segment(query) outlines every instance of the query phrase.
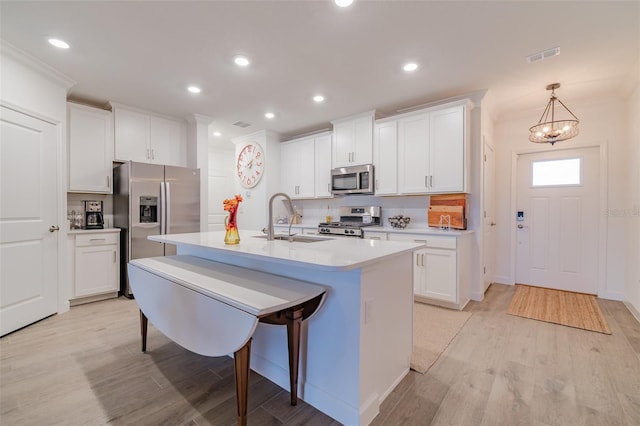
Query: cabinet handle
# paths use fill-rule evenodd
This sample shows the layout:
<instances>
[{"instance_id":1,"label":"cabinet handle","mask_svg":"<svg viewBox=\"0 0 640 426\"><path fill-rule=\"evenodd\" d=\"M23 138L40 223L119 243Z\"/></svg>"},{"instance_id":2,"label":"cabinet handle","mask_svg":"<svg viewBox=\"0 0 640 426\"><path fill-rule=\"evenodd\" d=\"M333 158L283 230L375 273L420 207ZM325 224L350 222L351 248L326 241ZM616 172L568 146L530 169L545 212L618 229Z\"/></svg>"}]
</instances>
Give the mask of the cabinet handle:
<instances>
[{"instance_id":1,"label":"cabinet handle","mask_svg":"<svg viewBox=\"0 0 640 426\"><path fill-rule=\"evenodd\" d=\"M421 259L422 267L426 266L424 264L424 254L421 254Z\"/></svg>"},{"instance_id":2,"label":"cabinet handle","mask_svg":"<svg viewBox=\"0 0 640 426\"><path fill-rule=\"evenodd\" d=\"M117 261L117 255L116 251L113 252L114 256L113 259L113 263L116 263Z\"/></svg>"},{"instance_id":3,"label":"cabinet handle","mask_svg":"<svg viewBox=\"0 0 640 426\"><path fill-rule=\"evenodd\" d=\"M151 159L154 160L155 160L155 150L153 149L151 149Z\"/></svg>"},{"instance_id":4,"label":"cabinet handle","mask_svg":"<svg viewBox=\"0 0 640 426\"><path fill-rule=\"evenodd\" d=\"M376 191L379 190L379 181L377 178L375 181L375 187Z\"/></svg>"},{"instance_id":5,"label":"cabinet handle","mask_svg":"<svg viewBox=\"0 0 640 426\"><path fill-rule=\"evenodd\" d=\"M89 240L91 241L89 242L100 241L106 241L106 238L94 238Z\"/></svg>"},{"instance_id":6,"label":"cabinet handle","mask_svg":"<svg viewBox=\"0 0 640 426\"><path fill-rule=\"evenodd\" d=\"M425 179L424 184L427 189L429 185L428 184L428 176L425 176Z\"/></svg>"},{"instance_id":7,"label":"cabinet handle","mask_svg":"<svg viewBox=\"0 0 640 426\"><path fill-rule=\"evenodd\" d=\"M371 236L373 237L369 237L368 239L373 240L381 240L381 237L377 236Z\"/></svg>"},{"instance_id":8,"label":"cabinet handle","mask_svg":"<svg viewBox=\"0 0 640 426\"><path fill-rule=\"evenodd\" d=\"M327 185L327 191L330 192L331 192L331 185L329 182Z\"/></svg>"},{"instance_id":9,"label":"cabinet handle","mask_svg":"<svg viewBox=\"0 0 640 426\"><path fill-rule=\"evenodd\" d=\"M427 240L414 239L414 242L421 243L422 243L426 244L427 242Z\"/></svg>"},{"instance_id":10,"label":"cabinet handle","mask_svg":"<svg viewBox=\"0 0 640 426\"><path fill-rule=\"evenodd\" d=\"M429 177L429 187L433 187L433 177L431 174Z\"/></svg>"},{"instance_id":11,"label":"cabinet handle","mask_svg":"<svg viewBox=\"0 0 640 426\"><path fill-rule=\"evenodd\" d=\"M107 188L110 188L110 176L105 177L107 178Z\"/></svg>"},{"instance_id":12,"label":"cabinet handle","mask_svg":"<svg viewBox=\"0 0 640 426\"><path fill-rule=\"evenodd\" d=\"M146 151L146 158L149 159L150 159L150 149L147 148Z\"/></svg>"}]
</instances>

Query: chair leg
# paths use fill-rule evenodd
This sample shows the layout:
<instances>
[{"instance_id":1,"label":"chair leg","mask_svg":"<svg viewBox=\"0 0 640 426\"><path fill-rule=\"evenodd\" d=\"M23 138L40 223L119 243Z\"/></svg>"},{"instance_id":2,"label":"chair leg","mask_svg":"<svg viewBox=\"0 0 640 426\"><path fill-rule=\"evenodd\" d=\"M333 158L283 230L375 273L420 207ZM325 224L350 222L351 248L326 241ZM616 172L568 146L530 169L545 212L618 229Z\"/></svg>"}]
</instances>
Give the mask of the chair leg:
<instances>
[{"instance_id":1,"label":"chair leg","mask_svg":"<svg viewBox=\"0 0 640 426\"><path fill-rule=\"evenodd\" d=\"M298 379L299 357L300 335L303 312L302 308L293 310L287 312L287 331L289 355L290 388L290 397L291 405L293 406L297 405L297 389Z\"/></svg>"},{"instance_id":2,"label":"chair leg","mask_svg":"<svg viewBox=\"0 0 640 426\"><path fill-rule=\"evenodd\" d=\"M237 412L237 424L240 426L246 426L247 422L248 392L248 382L250 367L250 360L251 338L245 345L234 353L235 378L236 386Z\"/></svg>"},{"instance_id":3,"label":"chair leg","mask_svg":"<svg viewBox=\"0 0 640 426\"><path fill-rule=\"evenodd\" d=\"M142 348L142 352L146 352L147 340L148 319L140 309L140 326L142 345L141 350Z\"/></svg>"}]
</instances>

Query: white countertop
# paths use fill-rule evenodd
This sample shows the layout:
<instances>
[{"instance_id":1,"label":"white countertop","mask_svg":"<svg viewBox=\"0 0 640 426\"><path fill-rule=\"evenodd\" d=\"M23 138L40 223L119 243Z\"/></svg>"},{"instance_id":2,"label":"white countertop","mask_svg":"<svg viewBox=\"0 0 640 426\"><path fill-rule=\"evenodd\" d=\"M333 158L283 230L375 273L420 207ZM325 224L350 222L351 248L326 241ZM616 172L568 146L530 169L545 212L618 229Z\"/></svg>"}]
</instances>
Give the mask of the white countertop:
<instances>
[{"instance_id":1,"label":"white countertop","mask_svg":"<svg viewBox=\"0 0 640 426\"><path fill-rule=\"evenodd\" d=\"M264 234L258 231L240 230L240 245L224 245L224 231L149 236L150 240L167 243L190 246L219 252L226 255L235 255L247 258L266 260L285 265L305 266L322 270L349 270L359 268L383 259L422 248L423 244L413 242L368 240L359 238L325 237L323 241L311 242L291 242L279 240L268 241L264 238Z\"/></svg>"},{"instance_id":2,"label":"white countertop","mask_svg":"<svg viewBox=\"0 0 640 426\"><path fill-rule=\"evenodd\" d=\"M463 230L451 229L447 231L438 228L430 227L426 227L425 223L425 227L411 227L402 229L389 226L370 226L363 228L366 236L366 231L375 232L400 233L411 234L430 235L457 236L475 232L472 230ZM292 229L300 228L309 229L316 229L319 224L291 224ZM274 224L274 227L281 229L285 229L289 228L289 224Z\"/></svg>"},{"instance_id":3,"label":"white countertop","mask_svg":"<svg viewBox=\"0 0 640 426\"><path fill-rule=\"evenodd\" d=\"M108 233L112 233L119 232L122 230L119 228L106 228L104 229L77 229L69 230L68 229L67 234L91 234Z\"/></svg>"}]
</instances>

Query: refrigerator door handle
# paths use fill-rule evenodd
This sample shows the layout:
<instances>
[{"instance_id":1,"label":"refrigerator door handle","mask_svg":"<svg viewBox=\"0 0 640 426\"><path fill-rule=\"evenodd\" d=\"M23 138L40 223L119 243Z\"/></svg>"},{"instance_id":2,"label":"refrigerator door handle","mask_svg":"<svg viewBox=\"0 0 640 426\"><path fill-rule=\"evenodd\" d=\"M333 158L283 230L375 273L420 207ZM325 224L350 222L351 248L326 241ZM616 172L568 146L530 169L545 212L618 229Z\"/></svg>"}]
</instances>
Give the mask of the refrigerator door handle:
<instances>
[{"instance_id":1,"label":"refrigerator door handle","mask_svg":"<svg viewBox=\"0 0 640 426\"><path fill-rule=\"evenodd\" d=\"M165 182L160 182L160 234L166 234L166 193Z\"/></svg>"},{"instance_id":2,"label":"refrigerator door handle","mask_svg":"<svg viewBox=\"0 0 640 426\"><path fill-rule=\"evenodd\" d=\"M165 204L165 230L164 234L168 234L171 233L170 226L171 221L170 214L171 198L170 183L166 181L165 186L165 191L166 195Z\"/></svg>"}]
</instances>

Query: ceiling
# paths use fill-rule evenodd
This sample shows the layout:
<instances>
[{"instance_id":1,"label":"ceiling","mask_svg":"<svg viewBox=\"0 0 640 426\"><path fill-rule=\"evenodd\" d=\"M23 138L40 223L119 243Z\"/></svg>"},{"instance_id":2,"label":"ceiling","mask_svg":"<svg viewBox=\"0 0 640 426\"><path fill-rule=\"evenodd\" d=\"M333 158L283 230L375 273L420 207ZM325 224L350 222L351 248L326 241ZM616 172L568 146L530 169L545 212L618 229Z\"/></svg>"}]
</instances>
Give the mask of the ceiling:
<instances>
[{"instance_id":1,"label":"ceiling","mask_svg":"<svg viewBox=\"0 0 640 426\"><path fill-rule=\"evenodd\" d=\"M222 132L221 141L267 128L286 138L329 127L331 120L374 109L382 116L392 115L404 108L488 89L495 107L491 113L496 117L513 110L532 109L532 125L548 100L547 83L562 82L557 94L571 108L571 101L626 95L639 80L640 30L640 2L506 1L356 1L350 8L339 8L330 0L316 1L68 1L0 1L0 34L2 39L49 64L78 82L70 91L69 98L100 106L111 100L179 118L198 113L213 118L211 129ZM559 45L562 54L529 64L524 57ZM65 51L48 45L49 36L63 39L72 46ZM249 57L252 65L239 69L231 59L239 53ZM411 74L400 69L408 59L419 63L419 69ZM186 92L187 85L198 85L203 91L196 95ZM320 105L310 99L319 92L327 99ZM252 124L244 129L231 125L238 120ZM263 116L267 110L277 115L270 121Z\"/></svg>"}]
</instances>

